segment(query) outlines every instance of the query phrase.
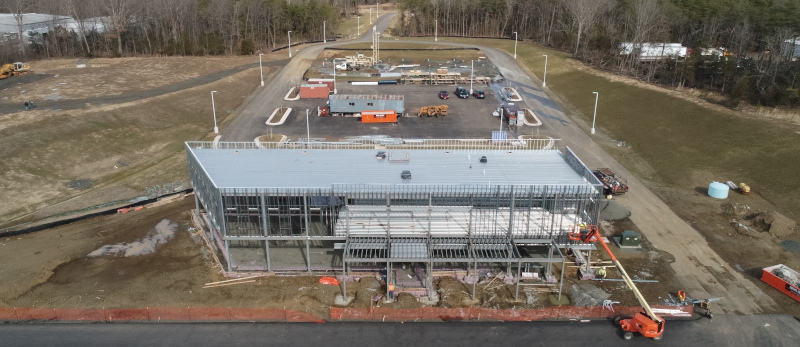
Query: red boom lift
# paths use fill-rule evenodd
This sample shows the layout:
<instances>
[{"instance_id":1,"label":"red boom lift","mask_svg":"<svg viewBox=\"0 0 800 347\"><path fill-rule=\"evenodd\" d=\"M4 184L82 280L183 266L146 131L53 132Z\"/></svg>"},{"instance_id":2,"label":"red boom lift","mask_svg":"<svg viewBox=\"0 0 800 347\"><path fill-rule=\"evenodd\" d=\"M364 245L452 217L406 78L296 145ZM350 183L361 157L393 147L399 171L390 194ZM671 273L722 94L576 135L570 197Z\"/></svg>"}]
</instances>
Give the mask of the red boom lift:
<instances>
[{"instance_id":1,"label":"red boom lift","mask_svg":"<svg viewBox=\"0 0 800 347\"><path fill-rule=\"evenodd\" d=\"M614 265L619 271L628 287L633 291L640 304L642 305L643 312L636 314L632 319L623 319L617 318L617 322L625 332L623 337L627 340L631 339L634 332L639 333L646 337L658 340L662 339L665 323L664 319L655 314L625 270L604 241L600 235L598 227L594 225L589 225L574 233L569 233L570 240L580 241L584 243L591 242L599 242L611 258Z\"/></svg>"}]
</instances>

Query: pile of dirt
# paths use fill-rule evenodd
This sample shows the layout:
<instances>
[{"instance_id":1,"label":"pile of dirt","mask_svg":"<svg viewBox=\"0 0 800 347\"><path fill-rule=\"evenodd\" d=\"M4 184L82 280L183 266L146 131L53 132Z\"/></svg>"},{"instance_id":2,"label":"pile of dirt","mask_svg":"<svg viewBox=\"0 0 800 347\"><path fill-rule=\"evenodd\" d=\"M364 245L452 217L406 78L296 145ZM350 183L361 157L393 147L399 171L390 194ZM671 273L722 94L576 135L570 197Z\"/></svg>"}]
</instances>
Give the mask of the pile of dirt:
<instances>
[{"instance_id":1,"label":"pile of dirt","mask_svg":"<svg viewBox=\"0 0 800 347\"><path fill-rule=\"evenodd\" d=\"M731 224L739 233L753 237L760 238L771 236L779 238L786 238L793 234L798 228L798 223L791 219L775 211L761 211L751 208L748 204L734 203L725 203L720 205L722 212L735 218L731 220Z\"/></svg>"},{"instance_id":2,"label":"pile of dirt","mask_svg":"<svg viewBox=\"0 0 800 347\"><path fill-rule=\"evenodd\" d=\"M749 236L757 238L777 237L782 239L791 236L798 228L798 224L793 220L775 211L754 211L747 205L735 203L727 203L721 205L722 211L727 214L737 217L731 220L731 225L740 233Z\"/></svg>"},{"instance_id":3,"label":"pile of dirt","mask_svg":"<svg viewBox=\"0 0 800 347\"><path fill-rule=\"evenodd\" d=\"M797 230L797 223L793 220L775 211L768 211L766 212L761 212L754 215L750 220L752 226L764 232L768 232L773 235L779 238L784 238L789 236Z\"/></svg>"}]
</instances>

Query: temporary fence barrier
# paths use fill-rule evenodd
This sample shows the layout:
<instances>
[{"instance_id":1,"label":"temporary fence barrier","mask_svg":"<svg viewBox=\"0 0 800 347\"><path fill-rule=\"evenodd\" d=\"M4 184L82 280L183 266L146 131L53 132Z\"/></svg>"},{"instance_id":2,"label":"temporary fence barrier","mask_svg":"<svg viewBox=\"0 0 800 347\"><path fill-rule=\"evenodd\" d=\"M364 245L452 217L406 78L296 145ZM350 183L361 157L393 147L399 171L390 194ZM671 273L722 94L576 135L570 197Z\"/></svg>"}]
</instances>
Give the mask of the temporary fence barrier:
<instances>
[{"instance_id":1,"label":"temporary fence barrier","mask_svg":"<svg viewBox=\"0 0 800 347\"><path fill-rule=\"evenodd\" d=\"M317 314L292 310L276 309L241 308L199 307L155 307L116 309L83 309L61 308L29 308L5 307L0 309L0 321L74 321L97 322L132 321L155 322L172 322L205 321L219 322L242 321L309 322L321 323L326 321Z\"/></svg>"},{"instance_id":2,"label":"temporary fence barrier","mask_svg":"<svg viewBox=\"0 0 800 347\"><path fill-rule=\"evenodd\" d=\"M314 313L280 309L200 307L156 307L113 309L32 308L2 307L0 311L0 321L47 321L126 322L134 321L151 322L190 322L194 321L221 322L311 322L322 323L326 320ZM330 321L364 321L385 322L428 321L465 321L476 320L521 321L608 318L617 316L630 317L641 311L641 307L616 307L612 310L598 306L586 307L564 306L536 309L507 310L472 307L464 308L447 308L425 307L410 309L400 309L376 307L370 308L330 308ZM653 306L654 309L667 309L674 314L674 318L690 318L694 312L694 306ZM671 318L667 314L662 318Z\"/></svg>"},{"instance_id":3,"label":"temporary fence barrier","mask_svg":"<svg viewBox=\"0 0 800 347\"><path fill-rule=\"evenodd\" d=\"M332 307L330 311L330 320L335 321L384 321L388 322L405 321L457 321L480 320L515 321L556 320L571 319L608 318L617 316L630 317L642 311L642 307L614 307L613 311L601 306L584 307L570 306L560 306L538 309L506 310L483 308L440 308L424 307L411 309L373 308L340 308ZM654 308L667 308L680 311L684 313L675 317L684 318L687 314L690 318L694 311L693 306L684 306L680 307L672 306L654 306Z\"/></svg>"}]
</instances>

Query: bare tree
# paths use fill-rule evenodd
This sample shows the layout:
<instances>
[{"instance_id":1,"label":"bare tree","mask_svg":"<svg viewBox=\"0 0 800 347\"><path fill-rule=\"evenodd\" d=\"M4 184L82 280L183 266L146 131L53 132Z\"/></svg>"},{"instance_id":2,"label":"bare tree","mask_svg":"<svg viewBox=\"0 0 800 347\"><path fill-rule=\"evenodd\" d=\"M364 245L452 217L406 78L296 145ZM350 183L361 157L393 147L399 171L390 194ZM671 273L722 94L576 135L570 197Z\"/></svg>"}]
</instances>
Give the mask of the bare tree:
<instances>
[{"instance_id":1,"label":"bare tree","mask_svg":"<svg viewBox=\"0 0 800 347\"><path fill-rule=\"evenodd\" d=\"M123 53L122 38L122 33L127 30L126 28L132 8L129 0L103 0L103 6L109 18L109 32L117 38L117 52L120 57Z\"/></svg>"},{"instance_id":2,"label":"bare tree","mask_svg":"<svg viewBox=\"0 0 800 347\"><path fill-rule=\"evenodd\" d=\"M2 0L2 4L5 9L14 16L15 20L17 24L20 48L23 57L26 56L26 51L24 35L23 30L23 14L27 12L32 4L32 0Z\"/></svg>"},{"instance_id":3,"label":"bare tree","mask_svg":"<svg viewBox=\"0 0 800 347\"><path fill-rule=\"evenodd\" d=\"M572 16L577 24L577 36L575 50L575 54L577 54L579 50L582 33L590 28L595 22L598 16L611 5L611 0L563 0L565 6Z\"/></svg>"}]
</instances>

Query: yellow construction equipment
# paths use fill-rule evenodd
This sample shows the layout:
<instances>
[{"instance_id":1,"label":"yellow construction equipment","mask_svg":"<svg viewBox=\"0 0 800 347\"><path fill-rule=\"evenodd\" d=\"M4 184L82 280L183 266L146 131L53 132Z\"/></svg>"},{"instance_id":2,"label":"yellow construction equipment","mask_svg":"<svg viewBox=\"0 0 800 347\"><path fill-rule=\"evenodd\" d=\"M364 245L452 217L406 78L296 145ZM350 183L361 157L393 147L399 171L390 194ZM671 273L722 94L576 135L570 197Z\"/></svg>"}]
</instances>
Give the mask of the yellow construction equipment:
<instances>
[{"instance_id":1,"label":"yellow construction equipment","mask_svg":"<svg viewBox=\"0 0 800 347\"><path fill-rule=\"evenodd\" d=\"M739 192L744 195L749 195L750 193L750 188L747 184L743 183L740 183L738 187L739 187Z\"/></svg>"},{"instance_id":2,"label":"yellow construction equipment","mask_svg":"<svg viewBox=\"0 0 800 347\"><path fill-rule=\"evenodd\" d=\"M25 75L31 73L29 64L20 62L16 62L12 64L4 64L0 69L0 79L3 79L14 76L20 76Z\"/></svg>"},{"instance_id":3,"label":"yellow construction equipment","mask_svg":"<svg viewBox=\"0 0 800 347\"><path fill-rule=\"evenodd\" d=\"M418 114L419 117L435 117L446 116L449 107L446 105L439 105L437 106L426 106L422 107Z\"/></svg>"}]
</instances>

